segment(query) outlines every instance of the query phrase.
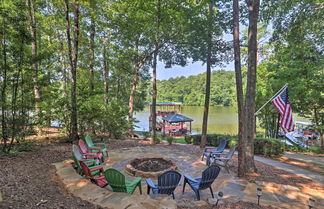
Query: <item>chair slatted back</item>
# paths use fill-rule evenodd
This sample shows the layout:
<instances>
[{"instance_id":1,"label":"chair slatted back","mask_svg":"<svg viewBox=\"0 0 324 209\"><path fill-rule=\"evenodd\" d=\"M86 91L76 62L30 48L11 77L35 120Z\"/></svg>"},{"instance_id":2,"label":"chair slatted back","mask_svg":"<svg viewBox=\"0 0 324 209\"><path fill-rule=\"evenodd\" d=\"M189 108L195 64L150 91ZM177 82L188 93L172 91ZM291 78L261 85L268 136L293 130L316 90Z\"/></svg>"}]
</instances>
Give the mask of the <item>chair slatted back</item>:
<instances>
[{"instance_id":1,"label":"chair slatted back","mask_svg":"<svg viewBox=\"0 0 324 209\"><path fill-rule=\"evenodd\" d=\"M93 177L93 175L92 175L90 170L88 166L83 162L80 162L82 169L82 170L86 177L90 178L91 180Z\"/></svg>"},{"instance_id":2,"label":"chair slatted back","mask_svg":"<svg viewBox=\"0 0 324 209\"><path fill-rule=\"evenodd\" d=\"M221 139L220 143L216 150L216 152L223 152L225 148L227 143L227 139Z\"/></svg>"},{"instance_id":3,"label":"chair slatted back","mask_svg":"<svg viewBox=\"0 0 324 209\"><path fill-rule=\"evenodd\" d=\"M230 148L230 150L225 157L226 159L227 157L227 160L223 160L227 162L228 161L233 157L236 147L237 146L234 146Z\"/></svg>"},{"instance_id":4,"label":"chair slatted back","mask_svg":"<svg viewBox=\"0 0 324 209\"><path fill-rule=\"evenodd\" d=\"M86 145L83 140L80 139L78 142L79 147L81 151L82 154L83 152L83 154L88 152L88 150Z\"/></svg>"},{"instance_id":5,"label":"chair slatted back","mask_svg":"<svg viewBox=\"0 0 324 209\"><path fill-rule=\"evenodd\" d=\"M90 136L86 136L85 139L85 141L88 146L89 147L93 147L94 145L94 144L91 137Z\"/></svg>"},{"instance_id":6,"label":"chair slatted back","mask_svg":"<svg viewBox=\"0 0 324 209\"><path fill-rule=\"evenodd\" d=\"M80 149L78 146L73 144L72 147L72 151L74 156L77 160L82 161L83 160Z\"/></svg>"},{"instance_id":7,"label":"chair slatted back","mask_svg":"<svg viewBox=\"0 0 324 209\"><path fill-rule=\"evenodd\" d=\"M127 192L125 182L125 177L122 173L115 169L111 168L108 168L104 173L104 175L108 184L109 185L111 186L114 192Z\"/></svg>"},{"instance_id":8,"label":"chair slatted back","mask_svg":"<svg viewBox=\"0 0 324 209\"><path fill-rule=\"evenodd\" d=\"M172 171L168 171L162 174L158 177L158 186L157 184L159 194L168 194L168 195L172 194L172 193L178 185L181 178L181 174L176 171L170 170Z\"/></svg>"},{"instance_id":9,"label":"chair slatted back","mask_svg":"<svg viewBox=\"0 0 324 209\"><path fill-rule=\"evenodd\" d=\"M220 167L216 165L211 165L203 171L201 180L199 185L199 189L202 190L210 187L214 180L216 179L220 172Z\"/></svg>"}]
</instances>

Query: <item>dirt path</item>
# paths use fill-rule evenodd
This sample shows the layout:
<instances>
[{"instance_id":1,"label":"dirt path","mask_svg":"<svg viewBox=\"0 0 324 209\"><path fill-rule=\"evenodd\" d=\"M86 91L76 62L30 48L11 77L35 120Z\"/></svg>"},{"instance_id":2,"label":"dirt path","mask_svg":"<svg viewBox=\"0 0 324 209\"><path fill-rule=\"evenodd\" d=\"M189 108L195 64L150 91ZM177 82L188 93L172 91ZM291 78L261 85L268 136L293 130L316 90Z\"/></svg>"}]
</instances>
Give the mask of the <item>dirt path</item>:
<instances>
[{"instance_id":1,"label":"dirt path","mask_svg":"<svg viewBox=\"0 0 324 209\"><path fill-rule=\"evenodd\" d=\"M305 162L313 163L315 164L319 164L323 166L324 166L324 156L308 155L296 153L288 152L286 152L284 156L285 157L298 160Z\"/></svg>"},{"instance_id":2,"label":"dirt path","mask_svg":"<svg viewBox=\"0 0 324 209\"><path fill-rule=\"evenodd\" d=\"M5 155L0 153L0 186L1 184L0 190L3 200L0 204L0 208L12 208L16 209L23 208L61 208L74 209L82 208L93 209L98 208L88 202L72 196L68 194L55 175L56 170L52 163L62 161L71 157L71 144L50 144L48 145L39 147L36 152L19 153L14 155Z\"/></svg>"}]
</instances>

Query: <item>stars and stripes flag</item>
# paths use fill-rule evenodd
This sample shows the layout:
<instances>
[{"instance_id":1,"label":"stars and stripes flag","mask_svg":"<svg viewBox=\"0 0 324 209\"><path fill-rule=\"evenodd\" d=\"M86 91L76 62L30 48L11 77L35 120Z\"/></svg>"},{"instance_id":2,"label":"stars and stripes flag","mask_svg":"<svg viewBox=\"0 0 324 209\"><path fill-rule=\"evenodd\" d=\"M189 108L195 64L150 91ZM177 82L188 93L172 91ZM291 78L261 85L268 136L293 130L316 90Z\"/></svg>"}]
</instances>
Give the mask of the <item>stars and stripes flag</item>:
<instances>
[{"instance_id":1,"label":"stars and stripes flag","mask_svg":"<svg viewBox=\"0 0 324 209\"><path fill-rule=\"evenodd\" d=\"M272 103L279 112L281 117L280 124L283 131L285 133L289 132L294 130L294 127L292 113L292 109L290 105L289 97L288 92L288 86L282 90L272 101Z\"/></svg>"}]
</instances>

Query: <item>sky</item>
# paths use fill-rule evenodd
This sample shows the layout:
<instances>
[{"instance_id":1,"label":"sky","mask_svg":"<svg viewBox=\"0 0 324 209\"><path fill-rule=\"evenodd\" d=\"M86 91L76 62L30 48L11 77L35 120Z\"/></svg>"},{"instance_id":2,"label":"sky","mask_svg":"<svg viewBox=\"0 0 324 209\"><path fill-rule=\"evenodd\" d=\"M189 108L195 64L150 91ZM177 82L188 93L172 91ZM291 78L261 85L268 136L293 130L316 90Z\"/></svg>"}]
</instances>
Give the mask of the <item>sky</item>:
<instances>
[{"instance_id":1,"label":"sky","mask_svg":"<svg viewBox=\"0 0 324 209\"><path fill-rule=\"evenodd\" d=\"M202 62L189 63L186 67L178 66L174 66L171 68L164 68L165 65L161 62L157 62L157 79L160 80L166 80L172 77L172 78L184 76L187 77L193 75L197 75L202 73L206 71L206 66L205 64L204 66ZM219 68L219 67L212 68L212 70L217 70L221 69L230 70L234 70L234 61L226 65L226 67ZM227 41L229 41L233 39L231 34L226 34L222 37Z\"/></svg>"},{"instance_id":2,"label":"sky","mask_svg":"<svg viewBox=\"0 0 324 209\"><path fill-rule=\"evenodd\" d=\"M206 65L201 62L190 63L186 66L185 67L179 66L174 66L171 68L164 68L164 64L162 62L158 62L157 67L157 79L160 80L166 80L172 77L174 78L177 77L183 76L187 77L193 75L197 75L202 73L206 71ZM217 70L221 69L230 70L234 70L234 65L235 64L231 63L224 67L221 68L217 67L211 69L213 70Z\"/></svg>"}]
</instances>

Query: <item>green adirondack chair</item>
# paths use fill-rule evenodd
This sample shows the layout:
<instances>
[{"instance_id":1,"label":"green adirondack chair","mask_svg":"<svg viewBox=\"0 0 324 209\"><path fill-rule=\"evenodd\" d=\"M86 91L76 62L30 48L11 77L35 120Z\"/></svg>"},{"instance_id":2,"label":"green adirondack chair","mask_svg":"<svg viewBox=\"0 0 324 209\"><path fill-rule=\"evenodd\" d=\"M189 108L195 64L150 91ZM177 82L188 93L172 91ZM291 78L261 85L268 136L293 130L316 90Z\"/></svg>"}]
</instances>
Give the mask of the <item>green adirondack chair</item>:
<instances>
[{"instance_id":1,"label":"green adirondack chair","mask_svg":"<svg viewBox=\"0 0 324 209\"><path fill-rule=\"evenodd\" d=\"M138 187L139 187L140 194L142 194L141 181L141 179L142 178L138 177L133 181L132 182L125 180L125 177L122 173L115 169L112 168L108 168L104 173L107 183L111 186L114 192L124 192L129 194L133 194L137 186Z\"/></svg>"},{"instance_id":2,"label":"green adirondack chair","mask_svg":"<svg viewBox=\"0 0 324 209\"><path fill-rule=\"evenodd\" d=\"M100 148L100 152L104 153L105 152L107 157L108 157L108 153L105 143L93 143L92 138L90 136L86 136L85 139L85 141L88 147L91 148L96 148L94 147Z\"/></svg>"}]
</instances>

